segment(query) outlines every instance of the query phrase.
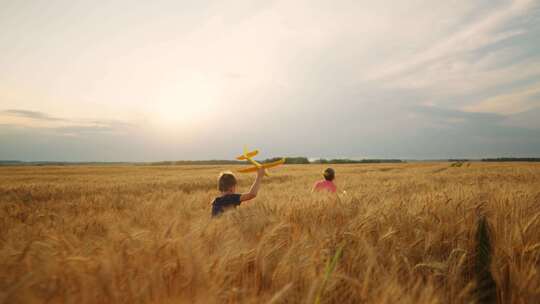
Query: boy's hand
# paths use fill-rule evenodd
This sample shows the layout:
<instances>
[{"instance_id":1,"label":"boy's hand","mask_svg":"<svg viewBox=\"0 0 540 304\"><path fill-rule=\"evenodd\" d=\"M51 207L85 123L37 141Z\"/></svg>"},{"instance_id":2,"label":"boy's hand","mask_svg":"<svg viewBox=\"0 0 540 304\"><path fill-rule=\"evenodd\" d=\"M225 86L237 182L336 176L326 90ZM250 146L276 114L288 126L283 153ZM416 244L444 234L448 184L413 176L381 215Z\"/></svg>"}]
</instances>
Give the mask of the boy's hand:
<instances>
[{"instance_id":1,"label":"boy's hand","mask_svg":"<svg viewBox=\"0 0 540 304\"><path fill-rule=\"evenodd\" d=\"M257 175L260 176L264 176L265 172L265 169L263 167L259 167L257 171Z\"/></svg>"}]
</instances>

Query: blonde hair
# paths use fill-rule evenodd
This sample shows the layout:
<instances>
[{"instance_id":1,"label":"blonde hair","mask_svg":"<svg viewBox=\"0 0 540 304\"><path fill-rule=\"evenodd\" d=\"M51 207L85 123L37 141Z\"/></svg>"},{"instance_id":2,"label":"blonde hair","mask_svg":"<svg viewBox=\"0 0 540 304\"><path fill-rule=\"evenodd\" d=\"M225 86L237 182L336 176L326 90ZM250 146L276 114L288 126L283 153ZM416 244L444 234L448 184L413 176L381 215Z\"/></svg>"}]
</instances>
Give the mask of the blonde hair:
<instances>
[{"instance_id":1,"label":"blonde hair","mask_svg":"<svg viewBox=\"0 0 540 304\"><path fill-rule=\"evenodd\" d=\"M221 172L218 178L218 190L221 192L225 192L231 190L237 183L236 177L233 173L229 171L224 171L226 172Z\"/></svg>"}]
</instances>

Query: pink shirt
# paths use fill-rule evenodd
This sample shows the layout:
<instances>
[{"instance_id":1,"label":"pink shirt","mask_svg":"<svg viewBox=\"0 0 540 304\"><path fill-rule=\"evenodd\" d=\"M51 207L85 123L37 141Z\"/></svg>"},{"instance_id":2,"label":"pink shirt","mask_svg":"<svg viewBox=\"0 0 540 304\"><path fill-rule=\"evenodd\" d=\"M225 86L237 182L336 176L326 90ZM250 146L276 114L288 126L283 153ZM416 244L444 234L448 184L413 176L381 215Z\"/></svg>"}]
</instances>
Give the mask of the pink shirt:
<instances>
[{"instance_id":1,"label":"pink shirt","mask_svg":"<svg viewBox=\"0 0 540 304\"><path fill-rule=\"evenodd\" d=\"M332 181L322 180L315 183L313 189L315 191L320 191L325 190L330 192L335 193L337 189L335 184Z\"/></svg>"}]
</instances>

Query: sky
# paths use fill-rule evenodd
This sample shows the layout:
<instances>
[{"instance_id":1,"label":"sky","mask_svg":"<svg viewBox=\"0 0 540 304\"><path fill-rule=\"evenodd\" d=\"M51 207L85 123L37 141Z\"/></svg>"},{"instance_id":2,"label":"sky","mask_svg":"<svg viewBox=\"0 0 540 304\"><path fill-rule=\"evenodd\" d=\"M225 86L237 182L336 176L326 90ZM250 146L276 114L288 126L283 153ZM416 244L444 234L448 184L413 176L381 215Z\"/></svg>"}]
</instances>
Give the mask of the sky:
<instances>
[{"instance_id":1,"label":"sky","mask_svg":"<svg viewBox=\"0 0 540 304\"><path fill-rule=\"evenodd\" d=\"M540 157L540 0L392 1L243 0L219 1L100 1L44 0L22 1L0 0L0 159L35 161L147 161L201 159L233 159L245 146L261 149L261 157L286 156L419 159L505 157Z\"/></svg>"}]
</instances>

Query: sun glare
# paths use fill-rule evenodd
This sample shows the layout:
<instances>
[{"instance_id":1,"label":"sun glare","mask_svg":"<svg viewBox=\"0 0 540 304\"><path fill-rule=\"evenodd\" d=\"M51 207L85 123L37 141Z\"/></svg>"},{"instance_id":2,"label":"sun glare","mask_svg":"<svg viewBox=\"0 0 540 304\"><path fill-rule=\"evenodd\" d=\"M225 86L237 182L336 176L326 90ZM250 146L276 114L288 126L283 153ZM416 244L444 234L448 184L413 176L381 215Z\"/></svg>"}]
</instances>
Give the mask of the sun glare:
<instances>
[{"instance_id":1,"label":"sun glare","mask_svg":"<svg viewBox=\"0 0 540 304\"><path fill-rule=\"evenodd\" d=\"M204 82L193 78L192 80L184 82L176 86L168 86L160 91L155 101L155 104L151 105L152 117L153 123L161 129L170 130L175 130L181 128L192 127L207 123L208 121L216 111L215 106L217 103L218 95L215 88Z\"/></svg>"}]
</instances>

